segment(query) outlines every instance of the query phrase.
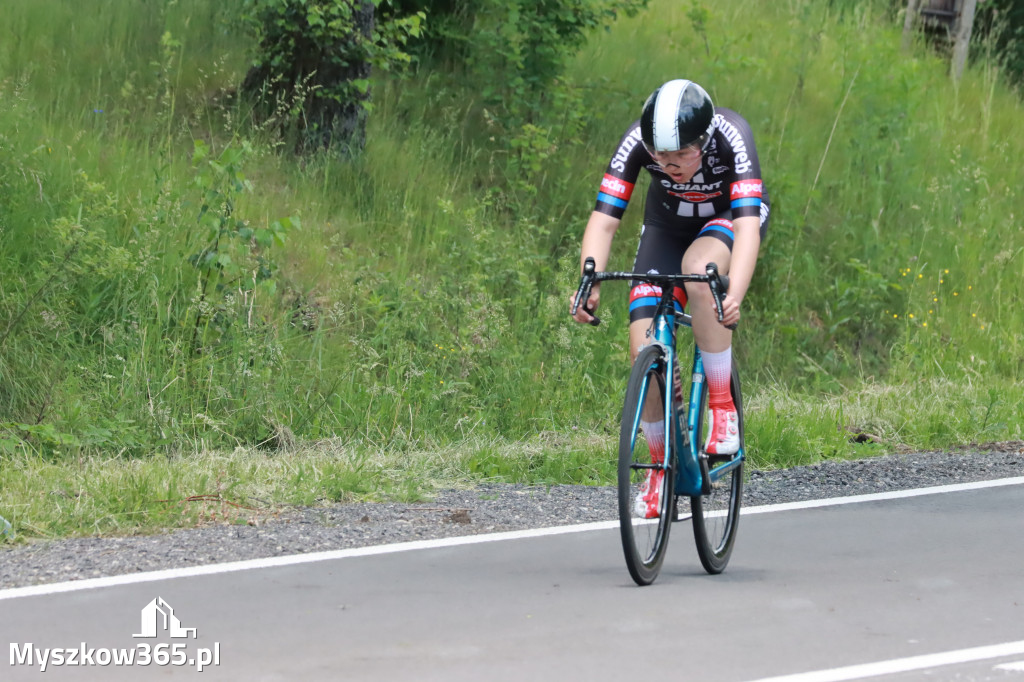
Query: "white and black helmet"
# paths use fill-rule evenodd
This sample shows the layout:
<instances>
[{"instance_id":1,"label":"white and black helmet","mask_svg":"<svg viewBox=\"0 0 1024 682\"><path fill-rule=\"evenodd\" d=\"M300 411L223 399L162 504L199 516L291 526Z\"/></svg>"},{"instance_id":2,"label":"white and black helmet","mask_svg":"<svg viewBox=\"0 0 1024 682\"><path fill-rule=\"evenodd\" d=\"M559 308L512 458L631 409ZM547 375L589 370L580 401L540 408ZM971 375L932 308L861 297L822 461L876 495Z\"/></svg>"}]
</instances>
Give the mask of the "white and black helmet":
<instances>
[{"instance_id":1,"label":"white and black helmet","mask_svg":"<svg viewBox=\"0 0 1024 682\"><path fill-rule=\"evenodd\" d=\"M651 94L644 105L640 122L643 143L650 153L675 151L698 144L703 151L710 140L713 130L714 105L706 91L700 85L688 80L679 79L666 82Z\"/></svg>"}]
</instances>

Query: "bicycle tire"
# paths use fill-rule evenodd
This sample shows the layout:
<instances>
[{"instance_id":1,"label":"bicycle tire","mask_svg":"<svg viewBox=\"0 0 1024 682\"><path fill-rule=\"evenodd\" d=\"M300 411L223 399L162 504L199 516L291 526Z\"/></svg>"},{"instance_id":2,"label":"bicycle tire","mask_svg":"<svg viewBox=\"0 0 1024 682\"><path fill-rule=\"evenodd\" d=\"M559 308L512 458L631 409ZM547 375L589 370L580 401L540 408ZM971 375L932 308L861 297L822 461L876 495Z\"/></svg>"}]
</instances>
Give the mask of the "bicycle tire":
<instances>
[{"instance_id":1,"label":"bicycle tire","mask_svg":"<svg viewBox=\"0 0 1024 682\"><path fill-rule=\"evenodd\" d=\"M622 413L619 448L618 475L618 500L621 538L627 567L632 578L639 585L649 585L655 580L660 570L666 551L674 513L674 466L672 461L664 475L658 518L649 520L634 514L634 503L651 464L651 459L640 425L640 417L648 392L656 388L660 399L666 389L666 361L664 348L654 344L643 349L638 356L631 371ZM674 443L674 429L668 428L665 435L666 441Z\"/></svg>"},{"instance_id":2,"label":"bicycle tire","mask_svg":"<svg viewBox=\"0 0 1024 682\"><path fill-rule=\"evenodd\" d=\"M708 574L720 574L728 564L734 544L739 520L742 497L743 477L743 462L711 486L710 493L690 497L694 533L697 550L702 565ZM744 421L739 376L734 362L732 370L731 391L738 413L738 423L741 452L745 452ZM708 389L705 384L702 394L695 442L700 446L702 455L709 419L707 404ZM714 468L715 461L713 457L709 463L709 468Z\"/></svg>"}]
</instances>

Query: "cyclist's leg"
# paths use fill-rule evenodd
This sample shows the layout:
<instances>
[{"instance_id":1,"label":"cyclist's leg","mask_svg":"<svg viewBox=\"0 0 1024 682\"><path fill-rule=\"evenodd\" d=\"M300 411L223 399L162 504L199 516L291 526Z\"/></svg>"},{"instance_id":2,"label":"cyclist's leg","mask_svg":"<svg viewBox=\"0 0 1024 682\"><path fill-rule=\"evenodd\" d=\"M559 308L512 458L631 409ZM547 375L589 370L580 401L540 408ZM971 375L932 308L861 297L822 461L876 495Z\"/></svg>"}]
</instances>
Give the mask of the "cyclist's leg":
<instances>
[{"instance_id":1,"label":"cyclist's leg","mask_svg":"<svg viewBox=\"0 0 1024 682\"><path fill-rule=\"evenodd\" d=\"M691 239L681 238L679 232L646 227L642 229L634 265L634 272L657 272L665 274L678 274L682 256ZM631 363L635 362L642 348L651 342L652 321L661 295L661 289L645 283L633 282L630 293L630 313L629 342ZM657 386L652 386L647 393L641 415L641 424L652 462L659 464L664 461L666 429L664 421L664 396ZM649 478L637 506L645 505L651 514L658 506L658 493L662 484L660 471ZM675 291L677 309L681 311L685 304L685 293L680 287Z\"/></svg>"},{"instance_id":2,"label":"cyclist's leg","mask_svg":"<svg viewBox=\"0 0 1024 682\"><path fill-rule=\"evenodd\" d=\"M731 393L730 383L732 366L731 357L732 331L719 323L710 289L706 284L694 284L687 287L692 302L691 309L694 337L702 356L708 390L708 406L711 410L713 424L709 430L706 449L709 453L734 454L739 447L738 414ZM684 272L702 273L709 262L717 263L720 273L727 274L731 260L732 233L730 220L718 219L708 224L684 255L682 266Z\"/></svg>"},{"instance_id":3,"label":"cyclist's leg","mask_svg":"<svg viewBox=\"0 0 1024 682\"><path fill-rule=\"evenodd\" d=\"M679 274L682 257L696 236L697 230L688 231L646 226L641 227L641 234L633 266L633 272L668 274ZM630 361L634 361L641 348L652 341L648 334L661 294L661 288L644 283L631 281L629 313L630 325ZM686 292L678 287L675 292L677 311L686 305Z\"/></svg>"},{"instance_id":4,"label":"cyclist's leg","mask_svg":"<svg viewBox=\"0 0 1024 682\"><path fill-rule=\"evenodd\" d=\"M694 234L683 231L643 226L633 267L634 272L655 272L663 274L680 274L681 258L693 241ZM631 283L629 316L630 320L629 333L630 361L634 362L641 349L651 342L652 323L661 294L661 288L636 281ZM660 396L654 396L649 394L643 415L645 421L661 420L662 415ZM686 304L686 293L681 287L674 291L677 311L682 311Z\"/></svg>"},{"instance_id":5,"label":"cyclist's leg","mask_svg":"<svg viewBox=\"0 0 1024 682\"><path fill-rule=\"evenodd\" d=\"M705 224L684 255L681 272L704 274L707 263L712 262L716 263L721 273L728 274L731 266L734 235L732 222L726 214L719 214ZM732 332L717 322L710 289L704 284L691 284L686 287L688 297L694 302L690 311L693 318L693 328L695 340L703 352L720 352L731 346ZM760 213L760 241L764 241L768 230L770 210L767 194L762 197Z\"/></svg>"},{"instance_id":6,"label":"cyclist's leg","mask_svg":"<svg viewBox=\"0 0 1024 682\"><path fill-rule=\"evenodd\" d=\"M721 274L728 274L731 261L731 252L733 240L731 221L724 219L717 219L709 222L685 252L682 262L682 272L704 274L707 263L715 262ZM702 283L693 283L686 286L686 293L691 302L690 313L693 319L693 330L695 341L702 352L713 353L725 351L731 344L732 331L718 323L712 295L709 287Z\"/></svg>"}]
</instances>

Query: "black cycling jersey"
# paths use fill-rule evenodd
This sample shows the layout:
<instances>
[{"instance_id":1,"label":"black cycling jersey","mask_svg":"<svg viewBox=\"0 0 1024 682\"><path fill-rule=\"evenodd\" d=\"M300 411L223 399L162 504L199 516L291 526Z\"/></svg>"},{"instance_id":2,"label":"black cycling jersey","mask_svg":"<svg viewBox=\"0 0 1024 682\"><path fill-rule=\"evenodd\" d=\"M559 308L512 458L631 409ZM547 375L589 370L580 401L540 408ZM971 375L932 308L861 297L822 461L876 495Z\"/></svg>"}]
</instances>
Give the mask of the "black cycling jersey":
<instances>
[{"instance_id":1,"label":"black cycling jersey","mask_svg":"<svg viewBox=\"0 0 1024 682\"><path fill-rule=\"evenodd\" d=\"M675 183L653 159L642 143L639 119L633 123L623 137L606 170L597 199L595 210L621 219L631 197L641 169L646 168L652 177L645 204L644 224L648 226L682 229L695 235L713 218L733 219L746 216L760 216L762 229L767 223L769 201L761 177L761 171L751 129L745 119L733 110L719 107L715 110L713 135L703 155L701 168L688 183Z\"/></svg>"},{"instance_id":2,"label":"black cycling jersey","mask_svg":"<svg viewBox=\"0 0 1024 682\"><path fill-rule=\"evenodd\" d=\"M715 108L714 131L703 156L700 169L688 183L675 183L650 155L642 143L639 120L633 123L623 137L605 172L598 195L595 210L620 219L627 207L641 170L646 167L652 178L645 203L644 222L633 268L635 272L680 273L682 255L698 236L707 236L721 240L731 251L733 243L732 219L754 215L760 218L761 238L765 238L769 215L769 197L763 186L760 167L750 126L738 113L726 108ZM631 288L629 314L631 322L654 317L661 288L634 281ZM686 305L685 290L679 286L674 293L679 311Z\"/></svg>"}]
</instances>

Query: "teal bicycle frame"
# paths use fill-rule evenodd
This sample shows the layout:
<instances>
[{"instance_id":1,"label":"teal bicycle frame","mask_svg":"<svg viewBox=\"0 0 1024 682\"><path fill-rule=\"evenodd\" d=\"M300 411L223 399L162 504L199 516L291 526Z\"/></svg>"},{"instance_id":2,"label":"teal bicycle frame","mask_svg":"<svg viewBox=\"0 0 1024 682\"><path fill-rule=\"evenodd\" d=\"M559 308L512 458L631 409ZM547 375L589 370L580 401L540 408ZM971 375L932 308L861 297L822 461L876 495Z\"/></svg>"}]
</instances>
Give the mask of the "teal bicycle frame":
<instances>
[{"instance_id":1,"label":"teal bicycle frame","mask_svg":"<svg viewBox=\"0 0 1024 682\"><path fill-rule=\"evenodd\" d=\"M699 349L695 348L691 373L690 391L685 424L679 417L683 407L678 400L682 392L681 384L671 391L665 391L663 412L675 431L675 438L667 439L664 463L667 473L671 472L672 462L678 462L675 474L675 495L695 496L708 493L712 484L742 464L745 458L744 446L727 460L710 469L707 455L702 453L697 431L706 388L706 378ZM666 366L666 377L673 377L672 382L681 381L681 370L677 375L676 368L679 360L676 348L676 325L691 326L689 314L681 313L678 321L672 299L661 303L653 321L653 340L665 348ZM677 451L673 444L682 444Z\"/></svg>"},{"instance_id":2,"label":"teal bicycle frame","mask_svg":"<svg viewBox=\"0 0 1024 682\"><path fill-rule=\"evenodd\" d=\"M638 585L647 585L655 580L665 555L672 521L678 520L678 497L689 497L695 540L702 565L709 574L721 573L728 563L734 541L742 499L742 473L745 457L744 427L739 380L735 365L732 370L731 389L737 409L740 447L735 455L707 455L702 446L704 428L712 428L705 412L708 388L700 349L694 348L688 404L683 406L684 391L676 345L678 325L692 327L692 317L676 307L675 287L688 282L708 284L721 323L724 319L723 301L728 289L728 277L719 274L715 263L707 263L706 274L663 275L658 273L596 272L594 258L586 258L571 314L575 317L581 304L590 315L589 324L601 323L586 306L594 283L612 280L633 280L661 287L661 294L647 335L648 345L640 349L630 373L623 410L618 459L618 498L622 543L630 574ZM649 389L663 392L662 415L665 421L665 456L656 461L635 452ZM665 495L658 502L658 511L652 516L649 508L636 512L636 501L646 503L646 486L652 478L642 476L644 471L663 470Z\"/></svg>"}]
</instances>

